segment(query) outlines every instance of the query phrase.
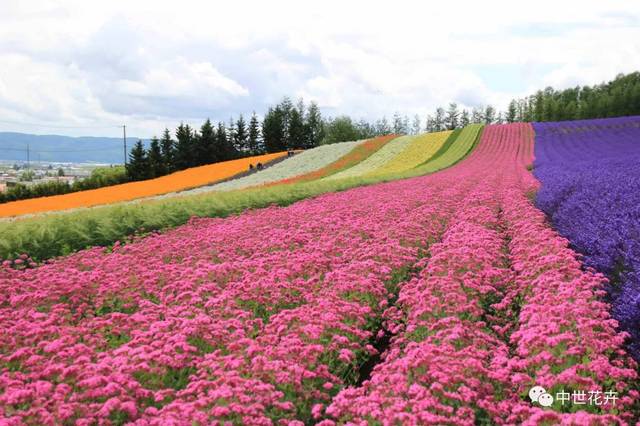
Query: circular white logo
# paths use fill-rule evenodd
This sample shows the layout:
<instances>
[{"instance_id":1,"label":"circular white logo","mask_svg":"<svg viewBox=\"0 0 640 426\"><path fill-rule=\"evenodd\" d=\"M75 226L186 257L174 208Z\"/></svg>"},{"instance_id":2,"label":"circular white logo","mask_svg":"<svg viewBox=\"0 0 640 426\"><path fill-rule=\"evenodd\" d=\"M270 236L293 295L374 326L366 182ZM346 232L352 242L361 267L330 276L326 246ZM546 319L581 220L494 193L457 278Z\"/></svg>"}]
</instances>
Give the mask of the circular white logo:
<instances>
[{"instance_id":1,"label":"circular white logo","mask_svg":"<svg viewBox=\"0 0 640 426\"><path fill-rule=\"evenodd\" d=\"M541 406L545 407L549 407L553 404L554 398L550 394L546 393L545 393L538 397L538 402Z\"/></svg>"},{"instance_id":2,"label":"circular white logo","mask_svg":"<svg viewBox=\"0 0 640 426\"><path fill-rule=\"evenodd\" d=\"M529 397L532 402L538 402L541 406L546 407L550 407L553 403L554 399L551 395L546 392L545 388L536 385L529 390Z\"/></svg>"},{"instance_id":3,"label":"circular white logo","mask_svg":"<svg viewBox=\"0 0 640 426\"><path fill-rule=\"evenodd\" d=\"M546 394L546 390L541 386L535 386L530 389L529 394L529 398L530 398L532 402L538 402L540 396L544 394Z\"/></svg>"}]
</instances>

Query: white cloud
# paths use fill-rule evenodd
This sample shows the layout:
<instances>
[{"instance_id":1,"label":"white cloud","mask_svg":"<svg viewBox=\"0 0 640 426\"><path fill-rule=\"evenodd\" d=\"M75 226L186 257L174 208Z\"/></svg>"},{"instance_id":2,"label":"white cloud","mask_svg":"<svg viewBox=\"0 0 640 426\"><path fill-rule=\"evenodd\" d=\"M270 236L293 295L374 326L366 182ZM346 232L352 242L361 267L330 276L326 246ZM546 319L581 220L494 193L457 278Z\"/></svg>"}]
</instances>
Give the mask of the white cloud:
<instances>
[{"instance_id":1,"label":"white cloud","mask_svg":"<svg viewBox=\"0 0 640 426\"><path fill-rule=\"evenodd\" d=\"M126 123L137 136L149 136L182 120L195 124L208 116L217 121L239 113L259 112L285 94L317 100L328 114L346 113L371 119L396 112L425 114L437 106L453 100L470 107L488 101L503 109L510 97L523 95L548 85L560 87L597 83L640 68L640 4L624 1L542 1L526 4L503 1L475 2L470 1L448 2L375 1L363 2L236 1L232 2L121 0L105 2L30 0L3 0L0 4L0 117L9 120L42 123L42 132L54 132L54 125L96 126L94 134L117 134L117 124ZM0 124L2 130L37 131L31 126ZM88 133L87 129L70 129L64 133Z\"/></svg>"},{"instance_id":2,"label":"white cloud","mask_svg":"<svg viewBox=\"0 0 640 426\"><path fill-rule=\"evenodd\" d=\"M154 98L158 96L193 99L195 103L198 98L209 98L230 96L232 97L249 95L249 91L233 80L225 76L209 63L205 62L190 62L181 57L163 64L154 64L154 67L145 71L140 80L121 79L116 81L114 86L118 92L125 96L144 97Z\"/></svg>"}]
</instances>

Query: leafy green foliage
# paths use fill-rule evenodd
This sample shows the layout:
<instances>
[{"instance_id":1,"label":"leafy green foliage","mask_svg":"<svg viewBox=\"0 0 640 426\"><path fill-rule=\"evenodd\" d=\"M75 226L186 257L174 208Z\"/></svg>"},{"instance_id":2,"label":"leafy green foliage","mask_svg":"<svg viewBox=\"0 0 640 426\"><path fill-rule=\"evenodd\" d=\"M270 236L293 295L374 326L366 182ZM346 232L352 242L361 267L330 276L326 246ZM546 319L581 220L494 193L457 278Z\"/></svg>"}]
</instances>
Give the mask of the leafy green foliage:
<instances>
[{"instance_id":1,"label":"leafy green foliage","mask_svg":"<svg viewBox=\"0 0 640 426\"><path fill-rule=\"evenodd\" d=\"M538 91L534 94L525 98L512 100L509 106L507 114L507 121L532 121L541 122L613 117L635 115L640 114L640 72L626 74L619 74L613 81L593 86L579 86L563 90L556 90L551 87Z\"/></svg>"}]
</instances>

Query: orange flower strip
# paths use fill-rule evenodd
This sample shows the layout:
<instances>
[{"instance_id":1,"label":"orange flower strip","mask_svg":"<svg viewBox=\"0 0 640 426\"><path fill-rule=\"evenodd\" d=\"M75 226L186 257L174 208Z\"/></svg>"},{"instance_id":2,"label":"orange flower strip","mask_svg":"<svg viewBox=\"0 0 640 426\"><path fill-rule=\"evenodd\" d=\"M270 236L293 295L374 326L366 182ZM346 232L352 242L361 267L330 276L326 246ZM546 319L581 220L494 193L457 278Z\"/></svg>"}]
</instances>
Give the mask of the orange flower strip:
<instances>
[{"instance_id":1,"label":"orange flower strip","mask_svg":"<svg viewBox=\"0 0 640 426\"><path fill-rule=\"evenodd\" d=\"M306 182L310 181L320 179L347 169L359 163L367 158L384 146L388 142L397 137L397 135L384 135L369 140L357 146L347 154L323 168L298 176L271 183L270 185Z\"/></svg>"},{"instance_id":2,"label":"orange flower strip","mask_svg":"<svg viewBox=\"0 0 640 426\"><path fill-rule=\"evenodd\" d=\"M285 151L264 155L244 158L191 168L153 179L133 182L90 190L60 195L15 201L0 205L0 217L7 217L51 211L56 211L114 203L179 191L209 184L227 179L248 170L250 164L255 165L259 162L264 164L287 155Z\"/></svg>"}]
</instances>

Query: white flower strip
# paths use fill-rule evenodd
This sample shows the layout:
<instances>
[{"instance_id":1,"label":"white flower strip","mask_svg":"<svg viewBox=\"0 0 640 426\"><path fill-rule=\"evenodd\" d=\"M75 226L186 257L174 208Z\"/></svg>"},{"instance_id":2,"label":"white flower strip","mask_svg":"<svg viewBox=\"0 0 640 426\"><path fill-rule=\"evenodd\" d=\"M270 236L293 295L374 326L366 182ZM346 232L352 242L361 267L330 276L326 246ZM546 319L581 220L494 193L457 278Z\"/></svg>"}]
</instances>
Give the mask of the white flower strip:
<instances>
[{"instance_id":1,"label":"white flower strip","mask_svg":"<svg viewBox=\"0 0 640 426\"><path fill-rule=\"evenodd\" d=\"M319 169L326 166L347 154L358 145L364 142L364 139L359 141L345 142L321 146L305 151L261 171L244 177L213 185L194 189L190 191L181 192L180 195L212 191L225 191L245 188L262 185L302 175Z\"/></svg>"},{"instance_id":2,"label":"white flower strip","mask_svg":"<svg viewBox=\"0 0 640 426\"><path fill-rule=\"evenodd\" d=\"M401 153L417 136L403 136L392 140L372 155L360 163L348 169L336 174L329 176L324 179L338 179L352 177L357 177L365 175L381 167Z\"/></svg>"}]
</instances>

